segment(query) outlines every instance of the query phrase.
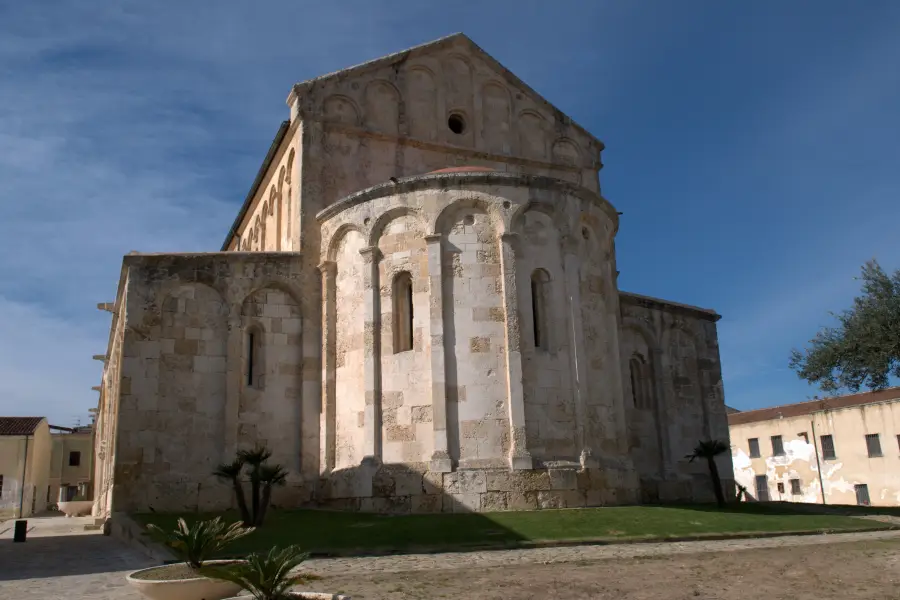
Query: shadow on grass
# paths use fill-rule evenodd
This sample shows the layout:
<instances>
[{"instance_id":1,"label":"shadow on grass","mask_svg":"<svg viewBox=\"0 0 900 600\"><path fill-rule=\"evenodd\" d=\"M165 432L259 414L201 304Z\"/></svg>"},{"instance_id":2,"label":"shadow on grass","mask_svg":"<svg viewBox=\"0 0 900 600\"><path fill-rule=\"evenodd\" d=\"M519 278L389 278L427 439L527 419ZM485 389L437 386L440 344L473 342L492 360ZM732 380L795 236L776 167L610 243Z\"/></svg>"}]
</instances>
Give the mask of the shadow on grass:
<instances>
[{"instance_id":1,"label":"shadow on grass","mask_svg":"<svg viewBox=\"0 0 900 600\"><path fill-rule=\"evenodd\" d=\"M235 543L226 556L234 557L280 545L296 544L315 555L368 555L459 551L589 543L611 543L721 538L748 535L773 535L799 532L848 531L877 528L880 524L839 515L804 514L796 512L778 511L776 507L738 506L720 510L713 505L685 505L681 506L626 506L517 512L409 515L386 515L308 510L274 511L263 527ZM152 522L164 527L172 527L179 515L142 514L134 516L141 523ZM182 515L188 518L206 518L214 515ZM227 518L237 519L235 514L226 514Z\"/></svg>"},{"instance_id":2,"label":"shadow on grass","mask_svg":"<svg viewBox=\"0 0 900 600\"><path fill-rule=\"evenodd\" d=\"M771 501L769 502L745 502L730 504L723 511L747 514L774 515L823 515L853 517L874 517L881 516L900 517L900 507L881 507L850 505L827 505L808 503L799 503ZM723 510L714 505L701 504L699 505L685 505L682 507L693 510L718 512Z\"/></svg>"}]
</instances>

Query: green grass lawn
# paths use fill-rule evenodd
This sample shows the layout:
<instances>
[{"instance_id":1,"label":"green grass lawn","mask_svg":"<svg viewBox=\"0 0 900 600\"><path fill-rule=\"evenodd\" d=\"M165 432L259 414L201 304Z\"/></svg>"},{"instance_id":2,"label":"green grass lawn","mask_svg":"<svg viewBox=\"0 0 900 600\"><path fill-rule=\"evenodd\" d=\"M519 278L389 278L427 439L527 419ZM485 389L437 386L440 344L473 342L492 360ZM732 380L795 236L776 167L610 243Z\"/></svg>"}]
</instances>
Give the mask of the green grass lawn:
<instances>
[{"instance_id":1,"label":"green grass lawn","mask_svg":"<svg viewBox=\"0 0 900 600\"><path fill-rule=\"evenodd\" d=\"M272 546L295 544L314 553L350 553L454 550L483 546L513 546L546 541L573 541L606 538L626 540L635 538L654 539L703 535L826 530L850 530L877 527L879 523L845 516L799 513L788 508L744 504L721 511L709 506L662 507L656 506L632 506L522 512L410 515L398 516L306 510L271 511L264 526L229 548L228 556L241 555L254 550L266 550ZM178 517L183 516L189 521L214 515L191 513L182 515L146 513L133 516L140 523L154 523L164 528L173 528ZM234 513L224 513L227 520L238 520Z\"/></svg>"}]
</instances>

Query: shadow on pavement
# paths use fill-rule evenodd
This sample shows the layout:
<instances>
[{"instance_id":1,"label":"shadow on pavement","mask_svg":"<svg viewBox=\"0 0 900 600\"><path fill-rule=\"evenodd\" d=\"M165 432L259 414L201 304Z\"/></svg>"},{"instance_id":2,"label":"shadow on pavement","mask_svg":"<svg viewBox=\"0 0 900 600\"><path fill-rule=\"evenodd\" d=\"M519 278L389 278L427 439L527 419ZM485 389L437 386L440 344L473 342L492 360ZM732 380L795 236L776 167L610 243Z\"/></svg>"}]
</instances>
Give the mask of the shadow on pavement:
<instances>
[{"instance_id":1,"label":"shadow on pavement","mask_svg":"<svg viewBox=\"0 0 900 600\"><path fill-rule=\"evenodd\" d=\"M118 540L100 535L66 535L60 536L32 537L23 543L16 543L9 539L0 539L0 581L5 581L105 573L134 570L147 566L152 566L153 562Z\"/></svg>"}]
</instances>

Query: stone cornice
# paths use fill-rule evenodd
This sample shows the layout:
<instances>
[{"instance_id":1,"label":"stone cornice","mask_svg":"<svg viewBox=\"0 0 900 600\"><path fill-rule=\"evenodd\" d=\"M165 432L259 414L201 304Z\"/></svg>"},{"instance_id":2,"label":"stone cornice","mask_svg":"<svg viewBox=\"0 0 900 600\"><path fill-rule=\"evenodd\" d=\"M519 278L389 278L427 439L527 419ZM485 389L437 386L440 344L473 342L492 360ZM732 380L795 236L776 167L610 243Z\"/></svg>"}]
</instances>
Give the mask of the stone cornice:
<instances>
[{"instance_id":1,"label":"stone cornice","mask_svg":"<svg viewBox=\"0 0 900 600\"><path fill-rule=\"evenodd\" d=\"M457 172L452 173L428 174L413 176L390 181L370 187L347 196L317 213L316 218L320 224L345 210L375 199L425 189L435 189L468 188L474 186L491 186L524 187L547 190L552 190L570 194L595 204L605 211L617 229L618 215L614 207L602 196L580 185L550 177L544 176L498 172Z\"/></svg>"}]
</instances>

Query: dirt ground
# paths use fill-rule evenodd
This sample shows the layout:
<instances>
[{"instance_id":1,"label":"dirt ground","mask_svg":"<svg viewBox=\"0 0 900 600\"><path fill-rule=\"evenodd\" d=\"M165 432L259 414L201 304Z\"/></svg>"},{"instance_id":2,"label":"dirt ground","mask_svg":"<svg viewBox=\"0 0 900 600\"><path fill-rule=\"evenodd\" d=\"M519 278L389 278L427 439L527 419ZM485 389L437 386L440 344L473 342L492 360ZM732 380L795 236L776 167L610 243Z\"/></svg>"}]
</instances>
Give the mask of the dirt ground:
<instances>
[{"instance_id":1,"label":"dirt ground","mask_svg":"<svg viewBox=\"0 0 900 600\"><path fill-rule=\"evenodd\" d=\"M315 587L350 594L354 600L403 600L437 598L460 600L550 600L555 598L659 600L758 600L762 598L800 600L900 600L900 539L894 539L664 556L649 556L548 564L511 565L481 569L439 569L401 572L330 575L315 583Z\"/></svg>"}]
</instances>

